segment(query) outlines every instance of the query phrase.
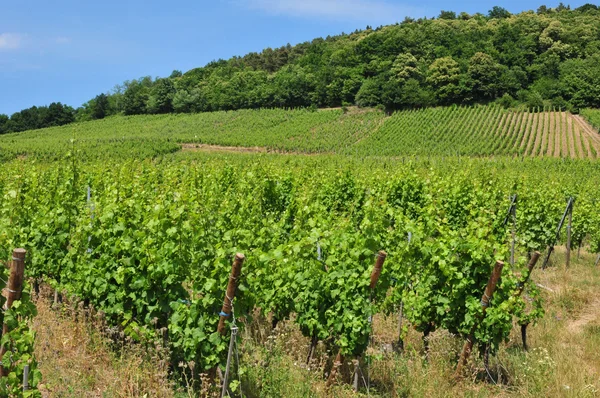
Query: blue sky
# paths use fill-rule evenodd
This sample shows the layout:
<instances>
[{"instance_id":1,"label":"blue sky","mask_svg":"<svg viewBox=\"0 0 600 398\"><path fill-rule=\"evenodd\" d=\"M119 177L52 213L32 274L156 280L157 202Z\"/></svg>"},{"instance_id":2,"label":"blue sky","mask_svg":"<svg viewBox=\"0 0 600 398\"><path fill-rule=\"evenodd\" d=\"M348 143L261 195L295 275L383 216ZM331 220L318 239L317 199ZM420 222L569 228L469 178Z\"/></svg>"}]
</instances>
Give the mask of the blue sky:
<instances>
[{"instance_id":1,"label":"blue sky","mask_svg":"<svg viewBox=\"0 0 600 398\"><path fill-rule=\"evenodd\" d=\"M58 101L77 107L101 92L107 92L123 81L147 75L167 76L175 69L186 71L214 60L287 44L292 44L362 28L403 21L404 17L437 16L441 9L485 13L495 5L500 5L513 12L537 8L542 2L507 0L503 4L488 0L471 0L453 3L437 0L223 0L203 1L199 0L159 1L126 0L116 1L61 0L45 1L16 0L1 2L0 11L0 113L10 114L27 107ZM570 3L574 8L586 2Z\"/></svg>"}]
</instances>

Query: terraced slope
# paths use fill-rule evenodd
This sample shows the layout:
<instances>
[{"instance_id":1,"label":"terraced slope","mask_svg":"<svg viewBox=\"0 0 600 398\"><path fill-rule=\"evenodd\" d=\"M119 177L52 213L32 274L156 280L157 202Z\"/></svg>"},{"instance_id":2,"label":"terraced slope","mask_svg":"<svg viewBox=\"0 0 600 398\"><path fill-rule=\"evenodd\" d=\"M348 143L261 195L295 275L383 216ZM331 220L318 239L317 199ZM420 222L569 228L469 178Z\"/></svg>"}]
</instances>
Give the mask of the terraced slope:
<instances>
[{"instance_id":1,"label":"terraced slope","mask_svg":"<svg viewBox=\"0 0 600 398\"><path fill-rule=\"evenodd\" d=\"M199 145L205 150L217 150L221 147L246 149L253 152L335 153L362 156L510 156L596 158L600 156L600 136L595 128L582 117L565 112L535 112L507 110L497 106L451 107L401 111L389 116L378 110L352 108L348 110L334 109L316 111L271 109L177 115L163 115L123 117L113 117L103 120L0 136L0 160L21 156L33 156L45 159L61 158L72 152L83 160L114 157L127 158L151 157L194 147Z\"/></svg>"},{"instance_id":2,"label":"terraced slope","mask_svg":"<svg viewBox=\"0 0 600 398\"><path fill-rule=\"evenodd\" d=\"M396 113L386 120L382 127L365 139L345 151L349 153L363 153L369 149L378 154L391 156L404 155L466 155L477 156L510 155L582 158L596 158L600 153L600 135L581 117L565 112L544 112L508 111L498 107L487 106L471 108L460 107L423 109Z\"/></svg>"}]
</instances>

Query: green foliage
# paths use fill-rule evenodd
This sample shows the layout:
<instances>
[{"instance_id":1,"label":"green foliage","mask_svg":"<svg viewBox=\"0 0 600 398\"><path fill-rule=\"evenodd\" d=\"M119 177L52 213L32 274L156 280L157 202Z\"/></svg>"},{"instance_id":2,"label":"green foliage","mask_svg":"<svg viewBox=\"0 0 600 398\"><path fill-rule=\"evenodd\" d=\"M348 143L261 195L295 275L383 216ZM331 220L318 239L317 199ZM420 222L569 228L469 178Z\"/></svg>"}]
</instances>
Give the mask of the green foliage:
<instances>
[{"instance_id":1,"label":"green foliage","mask_svg":"<svg viewBox=\"0 0 600 398\"><path fill-rule=\"evenodd\" d=\"M494 6L488 13L488 17L494 19L501 19L508 18L512 15L507 10L503 8L498 6Z\"/></svg>"},{"instance_id":2,"label":"green foliage","mask_svg":"<svg viewBox=\"0 0 600 398\"><path fill-rule=\"evenodd\" d=\"M9 327L9 332L1 336L0 345L6 349L2 362L3 367L10 370L8 375L0 378L0 395L14 397L18 396L35 397L42 397L37 387L41 380L41 375L34 357L34 349L35 333L29 328L29 324L36 313L35 305L31 302L29 291L25 289L20 300L14 301L11 308L0 313L0 322ZM29 382L30 390L23 394L23 375L25 365L29 365ZM6 281L9 273L7 268L1 267L2 289L6 289ZM2 296L2 305L7 300Z\"/></svg>"},{"instance_id":3,"label":"green foliage","mask_svg":"<svg viewBox=\"0 0 600 398\"><path fill-rule=\"evenodd\" d=\"M509 94L505 93L498 101L498 104L503 107L503 108L508 109L514 106L516 103L515 99Z\"/></svg>"},{"instance_id":4,"label":"green foliage","mask_svg":"<svg viewBox=\"0 0 600 398\"><path fill-rule=\"evenodd\" d=\"M173 362L193 360L200 371L222 363L229 339L215 331L234 252L242 252L247 256L234 305L235 317L253 317L256 307L283 320L295 313L295 321L306 336L334 342L346 355L364 353L371 331L370 316L405 301L405 315L420 331L441 328L466 336L477 323L475 336L480 344L489 344L494 351L508 336L514 316L522 322L534 322L542 314L537 306L531 311L515 296L526 259L520 259L514 267L506 263L500 283L484 322L477 322L481 312L479 301L495 260L507 258L509 235L500 225L508 205L507 193L519 193L517 242L523 253L546 245L552 237L569 191L578 191L574 221L575 240L588 235L598 242L597 222L585 222L598 219L594 180L587 178L598 171L595 163L579 162L576 176L559 161L512 162L445 161L432 168L430 163L389 168L367 160L318 159L226 157L222 156L204 157L202 161L106 161L80 165L71 158L48 167L20 160L5 164L0 174L0 248L24 246L31 259L30 275L43 278L103 311L109 321L140 342L167 335ZM369 290L369 279L377 251L389 251L377 289ZM24 346L19 348L18 364L26 360L31 336L23 329L18 329ZM548 174L563 191L546 186ZM529 296L536 297L534 286L527 287ZM91 203L86 200L87 186L91 187ZM15 311L26 307L25 300Z\"/></svg>"},{"instance_id":5,"label":"green foliage","mask_svg":"<svg viewBox=\"0 0 600 398\"><path fill-rule=\"evenodd\" d=\"M0 134L25 131L26 130L37 129L55 126L60 126L71 123L75 120L75 112L73 108L69 106L54 102L47 106L43 106L39 107L35 106L15 113L9 118L5 115L0 115Z\"/></svg>"},{"instance_id":6,"label":"green foliage","mask_svg":"<svg viewBox=\"0 0 600 398\"><path fill-rule=\"evenodd\" d=\"M600 130L600 111L595 109L582 109L581 111L581 115L586 118L588 122L598 130Z\"/></svg>"}]
</instances>

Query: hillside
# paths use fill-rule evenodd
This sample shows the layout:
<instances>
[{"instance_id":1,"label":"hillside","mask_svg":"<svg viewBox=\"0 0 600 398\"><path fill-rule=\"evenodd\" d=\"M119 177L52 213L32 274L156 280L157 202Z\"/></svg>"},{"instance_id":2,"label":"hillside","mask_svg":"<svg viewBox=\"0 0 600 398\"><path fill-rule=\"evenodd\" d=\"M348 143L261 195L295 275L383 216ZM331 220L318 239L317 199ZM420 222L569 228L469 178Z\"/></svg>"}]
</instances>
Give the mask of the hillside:
<instances>
[{"instance_id":1,"label":"hillside","mask_svg":"<svg viewBox=\"0 0 600 398\"><path fill-rule=\"evenodd\" d=\"M51 160L63 158L70 152L77 153L82 160L91 160L99 158L148 158L181 150L208 149L212 150L227 149L241 151L346 154L360 156L532 156L566 158L597 158L600 154L600 137L595 129L580 116L561 111L532 112L519 110L507 110L498 106L477 106L473 107L444 107L399 111L390 116L378 110L357 108L331 109L317 111L272 109L168 115L116 116L100 120L0 136L0 149L4 160L19 156L28 156ZM592 119L599 112L587 109L586 114Z\"/></svg>"},{"instance_id":2,"label":"hillside","mask_svg":"<svg viewBox=\"0 0 600 398\"><path fill-rule=\"evenodd\" d=\"M521 103L531 108L553 106L562 110L576 110L587 107L600 107L598 92L600 85L600 13L597 6L589 4L572 10L562 4L554 10L541 5L536 11L527 11L513 15L497 6L484 15L442 11L436 19L406 19L398 24L366 29L311 41L217 61L185 72L175 71L168 77L160 78L145 77L124 82L110 92L98 94L76 111L59 103L47 107L33 107L8 117L0 114L0 134L68 123L75 117L79 121L103 118L112 115L181 113L264 108L338 107L343 105L380 106L392 110L457 104L461 105L499 101L506 105Z\"/></svg>"}]
</instances>

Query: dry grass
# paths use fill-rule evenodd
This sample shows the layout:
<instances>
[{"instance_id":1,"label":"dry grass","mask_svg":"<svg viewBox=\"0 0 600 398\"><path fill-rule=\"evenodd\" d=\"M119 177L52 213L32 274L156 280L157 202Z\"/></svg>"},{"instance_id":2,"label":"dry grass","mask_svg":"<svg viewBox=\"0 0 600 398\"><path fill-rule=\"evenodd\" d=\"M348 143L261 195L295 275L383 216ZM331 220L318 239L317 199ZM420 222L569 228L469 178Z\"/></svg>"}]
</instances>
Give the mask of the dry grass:
<instances>
[{"instance_id":1,"label":"dry grass","mask_svg":"<svg viewBox=\"0 0 600 398\"><path fill-rule=\"evenodd\" d=\"M36 333L36 343L35 352L43 378L40 388L44 397L174 397L172 383L168 380L167 363L159 350L147 350L127 342L115 344L100 332L104 328L100 320L79 309L73 309L65 305L58 309L53 309L49 300L42 296L37 299L38 314L34 319L32 326Z\"/></svg>"}]
</instances>

